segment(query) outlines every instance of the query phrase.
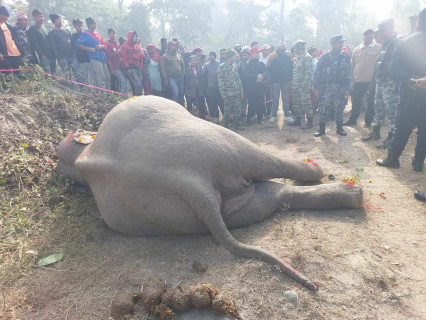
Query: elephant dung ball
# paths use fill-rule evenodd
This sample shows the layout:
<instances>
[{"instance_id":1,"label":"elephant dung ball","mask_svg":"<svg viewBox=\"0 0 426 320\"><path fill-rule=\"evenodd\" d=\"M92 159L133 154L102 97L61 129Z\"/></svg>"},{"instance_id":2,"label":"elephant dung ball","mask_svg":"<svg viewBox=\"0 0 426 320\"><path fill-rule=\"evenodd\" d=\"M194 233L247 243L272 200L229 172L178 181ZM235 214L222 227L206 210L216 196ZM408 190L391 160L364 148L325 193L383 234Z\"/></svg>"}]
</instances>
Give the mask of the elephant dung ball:
<instances>
[{"instance_id":1,"label":"elephant dung ball","mask_svg":"<svg viewBox=\"0 0 426 320\"><path fill-rule=\"evenodd\" d=\"M233 301L222 296L222 294L220 294L214 298L212 304L212 308L214 312L232 317L236 319L242 319Z\"/></svg>"},{"instance_id":2,"label":"elephant dung ball","mask_svg":"<svg viewBox=\"0 0 426 320\"><path fill-rule=\"evenodd\" d=\"M217 288L212 285L208 283L204 284L197 284L192 286L191 291L192 300L192 305L197 309L202 309L211 306L212 300L213 300L215 296L219 294L219 290Z\"/></svg>"},{"instance_id":3,"label":"elephant dung ball","mask_svg":"<svg viewBox=\"0 0 426 320\"><path fill-rule=\"evenodd\" d=\"M111 317L114 319L120 319L125 315L129 314L133 314L135 308L134 301L134 295L131 293L124 292L120 292L118 293L117 293L112 302L111 307Z\"/></svg>"},{"instance_id":4,"label":"elephant dung ball","mask_svg":"<svg viewBox=\"0 0 426 320\"><path fill-rule=\"evenodd\" d=\"M141 294L141 299L143 303L147 310L151 312L155 306L160 304L162 295L166 292L167 286L164 280L160 278L151 278L143 284L143 288Z\"/></svg>"},{"instance_id":5,"label":"elephant dung ball","mask_svg":"<svg viewBox=\"0 0 426 320\"><path fill-rule=\"evenodd\" d=\"M206 264L204 264L199 261L194 261L192 267L193 265L193 269L199 274L205 273L208 269L208 265Z\"/></svg>"},{"instance_id":6,"label":"elephant dung ball","mask_svg":"<svg viewBox=\"0 0 426 320\"><path fill-rule=\"evenodd\" d=\"M157 317L158 320L173 320L175 319L175 315L173 311L167 306L165 304L161 303L162 304L156 305L153 309L153 313L158 316Z\"/></svg>"},{"instance_id":7,"label":"elephant dung ball","mask_svg":"<svg viewBox=\"0 0 426 320\"><path fill-rule=\"evenodd\" d=\"M191 287L187 285L177 286L177 287L173 289L167 289L166 293L162 297L162 303L166 305L172 309L179 312L184 312L189 310L192 308L191 295Z\"/></svg>"}]
</instances>

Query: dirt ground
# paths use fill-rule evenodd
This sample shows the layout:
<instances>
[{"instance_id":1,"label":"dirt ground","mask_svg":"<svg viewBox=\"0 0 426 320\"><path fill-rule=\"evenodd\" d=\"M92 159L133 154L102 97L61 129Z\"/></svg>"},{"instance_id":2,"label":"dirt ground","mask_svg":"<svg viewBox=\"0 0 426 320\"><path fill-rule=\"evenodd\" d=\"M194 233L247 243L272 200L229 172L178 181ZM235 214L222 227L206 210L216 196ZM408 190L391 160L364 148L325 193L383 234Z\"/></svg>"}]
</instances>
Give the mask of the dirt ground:
<instances>
[{"instance_id":1,"label":"dirt ground","mask_svg":"<svg viewBox=\"0 0 426 320\"><path fill-rule=\"evenodd\" d=\"M327 176L332 174L338 180L343 176L357 176L364 189L365 210L307 211L303 210L282 212L259 224L250 227L232 231L236 238L245 243L259 246L290 262L293 266L320 285L320 291L313 293L296 284L274 268L263 262L236 257L214 242L211 235L198 235L139 238L118 234L102 226L99 234L83 244L79 243L67 250L62 261L45 268L34 268L2 291L3 299L0 303L0 319L109 319L111 300L117 292L139 289L144 278L161 276L171 287L183 283L209 282L216 286L228 297L234 300L243 319L426 319L426 205L413 199L413 190L426 190L425 173L412 172L410 160L413 153L415 133L401 158L401 169L393 170L375 166L375 159L386 154L375 149L375 142L363 143L360 138L368 132L364 127L347 128L348 137L336 137L334 124L328 125L326 136L317 139L312 136L315 129L305 131L283 125L281 111L278 124L261 126L253 125L241 134L271 154L303 160L310 157L326 171L324 183L329 183ZM177 319L228 319L208 311L179 314ZM89 197L73 193L78 200L91 202L89 223L99 223L101 217ZM208 271L199 276L191 266L196 259L208 265ZM283 292L290 289L298 292L298 303L288 303ZM132 319L152 319L141 306Z\"/></svg>"}]
</instances>

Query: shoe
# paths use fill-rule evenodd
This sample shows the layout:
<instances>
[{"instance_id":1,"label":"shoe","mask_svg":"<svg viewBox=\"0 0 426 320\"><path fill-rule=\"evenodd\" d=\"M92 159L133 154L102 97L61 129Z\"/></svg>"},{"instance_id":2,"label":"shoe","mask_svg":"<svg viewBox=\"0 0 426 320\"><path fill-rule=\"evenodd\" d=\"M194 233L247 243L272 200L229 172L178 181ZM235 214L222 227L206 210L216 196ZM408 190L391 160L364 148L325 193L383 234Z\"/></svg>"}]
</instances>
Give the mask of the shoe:
<instances>
[{"instance_id":1,"label":"shoe","mask_svg":"<svg viewBox=\"0 0 426 320\"><path fill-rule=\"evenodd\" d=\"M396 154L390 150L389 149L387 157L384 159L378 159L376 162L377 165L386 167L393 168L395 169L400 168L399 155Z\"/></svg>"},{"instance_id":2,"label":"shoe","mask_svg":"<svg viewBox=\"0 0 426 320\"><path fill-rule=\"evenodd\" d=\"M337 124L336 131L336 133L341 136L347 136L347 132L345 131L344 130L342 126L342 122L335 123Z\"/></svg>"},{"instance_id":3,"label":"shoe","mask_svg":"<svg viewBox=\"0 0 426 320\"><path fill-rule=\"evenodd\" d=\"M275 123L276 119L276 117L272 116L271 117L269 120L270 123Z\"/></svg>"},{"instance_id":4,"label":"shoe","mask_svg":"<svg viewBox=\"0 0 426 320\"><path fill-rule=\"evenodd\" d=\"M235 129L237 131L241 131L245 130L245 127L240 126L236 126Z\"/></svg>"},{"instance_id":5,"label":"shoe","mask_svg":"<svg viewBox=\"0 0 426 320\"><path fill-rule=\"evenodd\" d=\"M423 170L425 157L418 157L416 156L412 158L412 167L414 171L418 172L422 172Z\"/></svg>"},{"instance_id":6,"label":"shoe","mask_svg":"<svg viewBox=\"0 0 426 320\"><path fill-rule=\"evenodd\" d=\"M372 140L376 140L380 139L380 130L381 126L374 126L373 129L368 136L362 138L362 141L365 142Z\"/></svg>"},{"instance_id":7,"label":"shoe","mask_svg":"<svg viewBox=\"0 0 426 320\"><path fill-rule=\"evenodd\" d=\"M314 137L319 137L323 135L325 135L325 123L320 123L320 127L318 131L315 134L314 132Z\"/></svg>"},{"instance_id":8,"label":"shoe","mask_svg":"<svg viewBox=\"0 0 426 320\"><path fill-rule=\"evenodd\" d=\"M260 121L258 121L257 124L260 125L264 125L264 121L262 120Z\"/></svg>"},{"instance_id":9,"label":"shoe","mask_svg":"<svg viewBox=\"0 0 426 320\"><path fill-rule=\"evenodd\" d=\"M313 118L311 117L309 118L307 118L307 123L306 125L301 127L301 129L305 129L304 130L308 129L312 129L313 127Z\"/></svg>"},{"instance_id":10,"label":"shoe","mask_svg":"<svg viewBox=\"0 0 426 320\"><path fill-rule=\"evenodd\" d=\"M426 202L426 192L415 191L414 196L416 199L421 201Z\"/></svg>"},{"instance_id":11,"label":"shoe","mask_svg":"<svg viewBox=\"0 0 426 320\"><path fill-rule=\"evenodd\" d=\"M388 148L393 137L393 133L389 132L387 138L376 146L377 149L388 149Z\"/></svg>"},{"instance_id":12,"label":"shoe","mask_svg":"<svg viewBox=\"0 0 426 320\"><path fill-rule=\"evenodd\" d=\"M0 95L2 93L6 93L10 91L10 88L6 87L7 88L0 89Z\"/></svg>"},{"instance_id":13,"label":"shoe","mask_svg":"<svg viewBox=\"0 0 426 320\"><path fill-rule=\"evenodd\" d=\"M342 124L344 125L342 126L356 126L357 124L357 122L350 119L348 120Z\"/></svg>"},{"instance_id":14,"label":"shoe","mask_svg":"<svg viewBox=\"0 0 426 320\"><path fill-rule=\"evenodd\" d=\"M287 122L291 123L295 121L295 119L290 115L291 116L286 116L284 119L285 122Z\"/></svg>"},{"instance_id":15,"label":"shoe","mask_svg":"<svg viewBox=\"0 0 426 320\"><path fill-rule=\"evenodd\" d=\"M292 122L289 123L288 126L301 126L301 119L300 117L296 117L296 119Z\"/></svg>"}]
</instances>

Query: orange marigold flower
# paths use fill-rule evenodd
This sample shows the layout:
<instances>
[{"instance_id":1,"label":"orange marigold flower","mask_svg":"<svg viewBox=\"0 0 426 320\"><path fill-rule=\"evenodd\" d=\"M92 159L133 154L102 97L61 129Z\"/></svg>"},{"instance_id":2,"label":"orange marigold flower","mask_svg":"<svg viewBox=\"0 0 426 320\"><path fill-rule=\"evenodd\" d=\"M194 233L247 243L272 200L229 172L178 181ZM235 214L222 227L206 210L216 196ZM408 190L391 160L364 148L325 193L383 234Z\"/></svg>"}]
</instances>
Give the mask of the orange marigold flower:
<instances>
[{"instance_id":1,"label":"orange marigold flower","mask_svg":"<svg viewBox=\"0 0 426 320\"><path fill-rule=\"evenodd\" d=\"M92 135L92 139L95 139L96 135Z\"/></svg>"},{"instance_id":2,"label":"orange marigold flower","mask_svg":"<svg viewBox=\"0 0 426 320\"><path fill-rule=\"evenodd\" d=\"M82 142L82 139L80 138L79 137L78 142Z\"/></svg>"}]
</instances>

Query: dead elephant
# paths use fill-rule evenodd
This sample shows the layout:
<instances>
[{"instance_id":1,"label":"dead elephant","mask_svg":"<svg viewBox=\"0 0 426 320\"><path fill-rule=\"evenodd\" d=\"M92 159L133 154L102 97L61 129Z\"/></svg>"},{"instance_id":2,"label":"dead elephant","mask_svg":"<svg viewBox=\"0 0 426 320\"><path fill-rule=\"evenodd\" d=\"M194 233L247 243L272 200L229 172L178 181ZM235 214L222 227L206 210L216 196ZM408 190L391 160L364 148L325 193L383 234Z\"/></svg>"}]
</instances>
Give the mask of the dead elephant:
<instances>
[{"instance_id":1,"label":"dead elephant","mask_svg":"<svg viewBox=\"0 0 426 320\"><path fill-rule=\"evenodd\" d=\"M82 184L90 186L100 211L105 221L112 229L124 233L142 236L199 233L210 232L228 250L238 256L256 258L281 267L285 274L313 291L317 286L277 257L259 248L243 244L233 237L229 229L250 225L266 219L285 205L292 209L314 209L361 208L363 203L362 189L358 186L350 187L342 183L307 186L288 186L267 180L275 178L284 178L307 182L320 180L323 174L321 168L299 160L282 159L265 152L246 139L226 129L193 116L178 104L162 98L146 96L122 102L106 116L96 135L74 133L61 142L58 152L59 161L57 170L66 177Z\"/></svg>"}]
</instances>

